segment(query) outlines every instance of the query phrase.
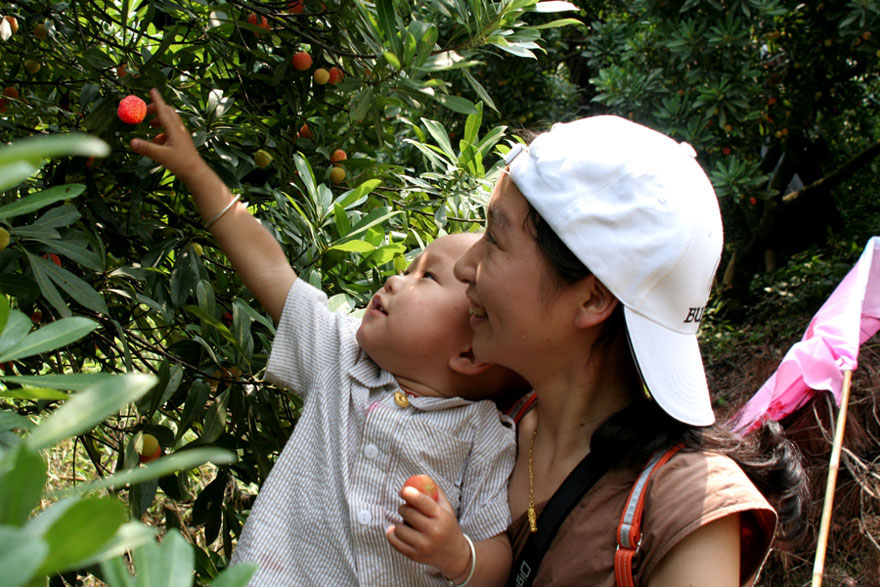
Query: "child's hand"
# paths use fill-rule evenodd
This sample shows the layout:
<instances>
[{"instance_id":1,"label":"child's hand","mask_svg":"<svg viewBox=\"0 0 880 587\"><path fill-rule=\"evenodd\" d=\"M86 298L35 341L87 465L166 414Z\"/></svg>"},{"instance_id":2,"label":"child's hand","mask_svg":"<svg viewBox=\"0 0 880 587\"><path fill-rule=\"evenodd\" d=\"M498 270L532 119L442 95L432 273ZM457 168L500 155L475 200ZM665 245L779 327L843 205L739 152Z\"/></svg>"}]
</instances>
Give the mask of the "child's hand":
<instances>
[{"instance_id":1,"label":"child's hand","mask_svg":"<svg viewBox=\"0 0 880 587\"><path fill-rule=\"evenodd\" d=\"M464 577L470 567L470 549L460 528L453 510L441 488L437 501L413 487L404 487L399 494L407 502L398 509L404 521L403 525L389 527L386 531L386 537L392 547L412 560L431 565L438 569L448 578Z\"/></svg>"},{"instance_id":2,"label":"child's hand","mask_svg":"<svg viewBox=\"0 0 880 587\"><path fill-rule=\"evenodd\" d=\"M151 142L140 139L132 139L131 144L132 149L137 153L151 158L185 181L206 166L194 145L190 134L176 110L166 104L159 92L155 88L150 91L152 100L147 109L148 114L155 114L156 118L149 124L163 127L164 133L159 135Z\"/></svg>"}]
</instances>

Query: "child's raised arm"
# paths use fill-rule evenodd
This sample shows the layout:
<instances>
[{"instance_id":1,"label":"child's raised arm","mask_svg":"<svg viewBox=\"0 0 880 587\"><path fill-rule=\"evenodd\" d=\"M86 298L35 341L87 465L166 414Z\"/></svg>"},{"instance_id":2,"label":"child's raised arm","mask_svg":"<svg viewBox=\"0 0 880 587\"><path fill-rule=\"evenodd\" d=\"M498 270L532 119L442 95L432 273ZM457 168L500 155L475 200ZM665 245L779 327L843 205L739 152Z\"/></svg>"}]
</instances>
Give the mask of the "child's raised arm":
<instances>
[{"instance_id":1,"label":"child's raised arm","mask_svg":"<svg viewBox=\"0 0 880 587\"><path fill-rule=\"evenodd\" d=\"M155 114L166 135L164 144L135 139L131 141L131 147L136 153L152 158L180 178L190 190L198 210L205 222L212 222L209 228L219 246L228 258L244 284L264 307L276 323L280 318L287 294L296 276L277 241L242 204L236 201L228 188L198 153L186 128L177 112L165 103L158 91L154 88L151 92L152 101L147 112Z\"/></svg>"}]
</instances>

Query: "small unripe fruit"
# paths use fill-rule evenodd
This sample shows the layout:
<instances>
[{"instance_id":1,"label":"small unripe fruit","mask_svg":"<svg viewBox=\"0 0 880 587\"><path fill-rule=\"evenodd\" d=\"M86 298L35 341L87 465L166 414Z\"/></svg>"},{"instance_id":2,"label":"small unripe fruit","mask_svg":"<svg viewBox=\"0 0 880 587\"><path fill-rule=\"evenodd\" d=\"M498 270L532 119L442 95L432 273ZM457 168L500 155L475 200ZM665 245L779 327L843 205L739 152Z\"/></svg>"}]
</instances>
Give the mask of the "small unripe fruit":
<instances>
[{"instance_id":1,"label":"small unripe fruit","mask_svg":"<svg viewBox=\"0 0 880 587\"><path fill-rule=\"evenodd\" d=\"M48 30L45 24L41 23L37 23L33 28L33 34L37 39L42 40L46 40L48 36Z\"/></svg>"},{"instance_id":2,"label":"small unripe fruit","mask_svg":"<svg viewBox=\"0 0 880 587\"><path fill-rule=\"evenodd\" d=\"M824 46L829 47L831 47L833 43L833 40L829 38L824 41Z\"/></svg>"},{"instance_id":3,"label":"small unripe fruit","mask_svg":"<svg viewBox=\"0 0 880 587\"><path fill-rule=\"evenodd\" d=\"M427 475L421 474L412 476L404 483L404 487L412 487L429 496L436 501L439 499L439 492L438 487L431 477Z\"/></svg>"},{"instance_id":4,"label":"small unripe fruit","mask_svg":"<svg viewBox=\"0 0 880 587\"><path fill-rule=\"evenodd\" d=\"M289 3L287 7L288 12L295 14L303 14L304 8L302 0L295 0Z\"/></svg>"},{"instance_id":5,"label":"small unripe fruit","mask_svg":"<svg viewBox=\"0 0 880 587\"><path fill-rule=\"evenodd\" d=\"M299 51L292 56L291 62L294 69L298 71L303 71L307 70L311 67L312 63L312 59L309 53L304 51Z\"/></svg>"},{"instance_id":6,"label":"small unripe fruit","mask_svg":"<svg viewBox=\"0 0 880 587\"><path fill-rule=\"evenodd\" d=\"M146 103L140 98L133 95L129 95L122 99L118 107L118 116L125 123L133 125L139 124L145 118L147 111Z\"/></svg>"},{"instance_id":7,"label":"small unripe fruit","mask_svg":"<svg viewBox=\"0 0 880 587\"><path fill-rule=\"evenodd\" d=\"M116 72L118 77L121 78L126 76L127 74L127 65L123 63L118 66L117 65Z\"/></svg>"},{"instance_id":8,"label":"small unripe fruit","mask_svg":"<svg viewBox=\"0 0 880 587\"><path fill-rule=\"evenodd\" d=\"M32 321L37 324L41 323L42 319L42 311L38 308L32 312L31 316L30 316Z\"/></svg>"},{"instance_id":9,"label":"small unripe fruit","mask_svg":"<svg viewBox=\"0 0 880 587\"><path fill-rule=\"evenodd\" d=\"M305 122L301 127L299 131L299 136L306 139L313 140L314 138L314 134Z\"/></svg>"},{"instance_id":10,"label":"small unripe fruit","mask_svg":"<svg viewBox=\"0 0 880 587\"><path fill-rule=\"evenodd\" d=\"M328 80L331 85L336 85L344 78L342 70L335 66L332 66L329 71L329 80Z\"/></svg>"},{"instance_id":11,"label":"small unripe fruit","mask_svg":"<svg viewBox=\"0 0 880 587\"><path fill-rule=\"evenodd\" d=\"M41 66L40 62L35 60L29 59L24 61L24 65L25 69L31 74L36 74L40 70Z\"/></svg>"},{"instance_id":12,"label":"small unripe fruit","mask_svg":"<svg viewBox=\"0 0 880 587\"><path fill-rule=\"evenodd\" d=\"M329 82L330 74L328 70L324 68L319 68L314 71L313 76L314 81L321 86Z\"/></svg>"},{"instance_id":13,"label":"small unripe fruit","mask_svg":"<svg viewBox=\"0 0 880 587\"><path fill-rule=\"evenodd\" d=\"M156 437L148 433L144 433L141 438L140 447L136 446L139 457L139 461L142 463L147 463L156 460L161 456L162 452L161 446Z\"/></svg>"},{"instance_id":14,"label":"small unripe fruit","mask_svg":"<svg viewBox=\"0 0 880 587\"><path fill-rule=\"evenodd\" d=\"M10 241L10 233L4 228L0 227L0 252L6 249Z\"/></svg>"},{"instance_id":15,"label":"small unripe fruit","mask_svg":"<svg viewBox=\"0 0 880 587\"><path fill-rule=\"evenodd\" d=\"M862 38L863 40L867 41L871 39L872 35L871 31L865 31L864 33L863 31Z\"/></svg>"},{"instance_id":16,"label":"small unripe fruit","mask_svg":"<svg viewBox=\"0 0 880 587\"><path fill-rule=\"evenodd\" d=\"M196 255L200 257L203 255L203 247L198 243L192 243L193 250Z\"/></svg>"},{"instance_id":17,"label":"small unripe fruit","mask_svg":"<svg viewBox=\"0 0 880 587\"><path fill-rule=\"evenodd\" d=\"M4 97L15 99L19 99L19 94L18 89L12 86L8 86L2 92Z\"/></svg>"},{"instance_id":18,"label":"small unripe fruit","mask_svg":"<svg viewBox=\"0 0 880 587\"><path fill-rule=\"evenodd\" d=\"M344 181L346 176L346 173L344 168L340 166L334 166L330 172L330 179L333 184L338 184Z\"/></svg>"},{"instance_id":19,"label":"small unripe fruit","mask_svg":"<svg viewBox=\"0 0 880 587\"><path fill-rule=\"evenodd\" d=\"M330 159L331 163L335 163L334 164L347 159L347 155L345 151L341 149L337 149L331 154Z\"/></svg>"},{"instance_id":20,"label":"small unripe fruit","mask_svg":"<svg viewBox=\"0 0 880 587\"><path fill-rule=\"evenodd\" d=\"M267 167L271 164L272 160L271 155L267 152L263 150L258 150L254 156L255 164L259 167L263 168Z\"/></svg>"},{"instance_id":21,"label":"small unripe fruit","mask_svg":"<svg viewBox=\"0 0 880 587\"><path fill-rule=\"evenodd\" d=\"M731 153L731 149L728 147L723 147L722 150L722 154L726 156L730 155Z\"/></svg>"},{"instance_id":22,"label":"small unripe fruit","mask_svg":"<svg viewBox=\"0 0 880 587\"><path fill-rule=\"evenodd\" d=\"M18 29L18 23L16 17L7 15L3 17L3 20L7 21L9 25L12 34L17 33Z\"/></svg>"}]
</instances>

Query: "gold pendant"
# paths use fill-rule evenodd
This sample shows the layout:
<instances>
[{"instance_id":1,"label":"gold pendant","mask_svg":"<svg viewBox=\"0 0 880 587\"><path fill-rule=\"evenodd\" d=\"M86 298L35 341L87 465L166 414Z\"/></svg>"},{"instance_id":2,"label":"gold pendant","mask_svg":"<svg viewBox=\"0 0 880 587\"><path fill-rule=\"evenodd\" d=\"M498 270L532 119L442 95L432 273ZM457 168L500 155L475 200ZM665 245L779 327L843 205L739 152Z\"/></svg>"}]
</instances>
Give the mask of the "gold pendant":
<instances>
[{"instance_id":1,"label":"gold pendant","mask_svg":"<svg viewBox=\"0 0 880 587\"><path fill-rule=\"evenodd\" d=\"M527 512L529 524L530 533L537 533L536 514L535 509L531 506L529 506Z\"/></svg>"},{"instance_id":2,"label":"gold pendant","mask_svg":"<svg viewBox=\"0 0 880 587\"><path fill-rule=\"evenodd\" d=\"M396 391L394 394L394 400L397 405L402 408L408 407L410 403L408 397L404 392L400 391Z\"/></svg>"}]
</instances>

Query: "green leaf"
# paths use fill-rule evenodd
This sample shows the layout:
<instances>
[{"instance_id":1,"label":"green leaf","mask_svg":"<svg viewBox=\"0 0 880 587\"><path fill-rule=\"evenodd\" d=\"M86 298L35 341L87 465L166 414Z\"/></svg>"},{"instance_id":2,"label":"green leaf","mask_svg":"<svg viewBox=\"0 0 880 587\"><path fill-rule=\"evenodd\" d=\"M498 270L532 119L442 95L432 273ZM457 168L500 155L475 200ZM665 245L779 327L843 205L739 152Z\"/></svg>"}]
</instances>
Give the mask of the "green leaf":
<instances>
[{"instance_id":1,"label":"green leaf","mask_svg":"<svg viewBox=\"0 0 880 587\"><path fill-rule=\"evenodd\" d=\"M33 510L39 503L46 480L46 465L38 451L29 450L23 443L18 443L15 447L5 453L0 460L0 525L21 526L28 518Z\"/></svg>"},{"instance_id":2,"label":"green leaf","mask_svg":"<svg viewBox=\"0 0 880 587\"><path fill-rule=\"evenodd\" d=\"M358 205L359 202L374 190L381 184L381 180L377 179L371 179L365 181L352 190L349 190L340 195L334 202L347 210L350 207Z\"/></svg>"},{"instance_id":3,"label":"green leaf","mask_svg":"<svg viewBox=\"0 0 880 587\"><path fill-rule=\"evenodd\" d=\"M448 95L439 92L435 92L432 97L436 101L445 107L456 112L464 114L472 114L476 113L476 106L470 101L462 97Z\"/></svg>"},{"instance_id":4,"label":"green leaf","mask_svg":"<svg viewBox=\"0 0 880 587\"><path fill-rule=\"evenodd\" d=\"M40 165L35 165L25 161L15 161L7 163L0 163L0 192L4 191L16 186L36 172L40 167Z\"/></svg>"},{"instance_id":5,"label":"green leaf","mask_svg":"<svg viewBox=\"0 0 880 587\"><path fill-rule=\"evenodd\" d=\"M447 155L451 161L456 159L456 153L452 147L445 127L439 122L429 119L423 118L421 119L428 131L446 155ZM475 107L473 114L479 114Z\"/></svg>"},{"instance_id":6,"label":"green leaf","mask_svg":"<svg viewBox=\"0 0 880 587\"><path fill-rule=\"evenodd\" d=\"M237 460L235 453L223 449L208 447L201 447L177 451L170 455L164 456L150 463L131 469L127 469L108 477L66 488L50 494L50 497L65 497L75 495L80 495L112 488L119 488L144 482L182 471L187 471L203 465L210 462L216 465L234 464Z\"/></svg>"},{"instance_id":7,"label":"green leaf","mask_svg":"<svg viewBox=\"0 0 880 587\"><path fill-rule=\"evenodd\" d=\"M24 358L63 347L87 335L98 327L97 323L87 318L81 317L72 317L57 320L29 334L17 344L0 354L0 362Z\"/></svg>"},{"instance_id":8,"label":"green leaf","mask_svg":"<svg viewBox=\"0 0 880 587\"><path fill-rule=\"evenodd\" d=\"M4 331L6 325L10 314L10 305L8 297L1 292L0 293L0 334Z\"/></svg>"},{"instance_id":9,"label":"green leaf","mask_svg":"<svg viewBox=\"0 0 880 587\"><path fill-rule=\"evenodd\" d=\"M108 373L77 373L73 374L44 375L0 376L0 380L10 383L16 383L22 385L39 386L44 388L77 391L82 390L88 387L118 376Z\"/></svg>"},{"instance_id":10,"label":"green leaf","mask_svg":"<svg viewBox=\"0 0 880 587\"><path fill-rule=\"evenodd\" d=\"M65 400L69 398L68 394L56 390L41 388L20 388L12 389L0 390L0 397L4 397L16 399L31 400Z\"/></svg>"},{"instance_id":11,"label":"green leaf","mask_svg":"<svg viewBox=\"0 0 880 587\"><path fill-rule=\"evenodd\" d=\"M28 259L39 284L46 276L63 289L70 297L83 306L101 314L108 314L108 309L102 296L86 282L71 272L41 257L28 253Z\"/></svg>"},{"instance_id":12,"label":"green leaf","mask_svg":"<svg viewBox=\"0 0 880 587\"><path fill-rule=\"evenodd\" d=\"M0 410L0 432L8 432L17 429L25 430L29 429L34 425L25 417L13 412L5 410Z\"/></svg>"},{"instance_id":13,"label":"green leaf","mask_svg":"<svg viewBox=\"0 0 880 587\"><path fill-rule=\"evenodd\" d=\"M361 240L350 240L331 246L328 250L338 250L347 252L364 253L371 252L377 248L373 245Z\"/></svg>"},{"instance_id":14,"label":"green leaf","mask_svg":"<svg viewBox=\"0 0 880 587\"><path fill-rule=\"evenodd\" d=\"M192 546L185 540L177 530L173 529L167 532L159 549L159 562L161 566L158 570L159 577L165 579L160 583L161 587L189 587L193 586L194 563L195 559Z\"/></svg>"},{"instance_id":15,"label":"green leaf","mask_svg":"<svg viewBox=\"0 0 880 587\"><path fill-rule=\"evenodd\" d=\"M8 526L0 526L0 568L3 574L3 586L8 587L22 587L30 584L38 569L49 553L49 545L41 538L30 535L22 529Z\"/></svg>"},{"instance_id":16,"label":"green leaf","mask_svg":"<svg viewBox=\"0 0 880 587\"><path fill-rule=\"evenodd\" d=\"M245 587L256 572L259 567L254 563L239 563L228 567L216 577L211 583L211 587Z\"/></svg>"},{"instance_id":17,"label":"green leaf","mask_svg":"<svg viewBox=\"0 0 880 587\"><path fill-rule=\"evenodd\" d=\"M139 522L128 522L121 525L112 538L90 557L80 562L80 567L87 567L115 557L120 557L127 552L144 544L154 542L156 533L155 529Z\"/></svg>"},{"instance_id":18,"label":"green leaf","mask_svg":"<svg viewBox=\"0 0 880 587\"><path fill-rule=\"evenodd\" d=\"M112 498L75 498L71 500L58 502L29 522L25 527L28 533L46 541L49 546L49 554L38 571L39 574L47 575L73 568L96 553L111 539L118 529L125 521L126 514L124 504ZM57 509L62 511L51 512Z\"/></svg>"},{"instance_id":19,"label":"green leaf","mask_svg":"<svg viewBox=\"0 0 880 587\"><path fill-rule=\"evenodd\" d=\"M71 133L67 134L42 135L21 139L8 146L0 147L0 167L12 162L21 161L26 161L35 166L40 165L43 160L67 155L105 157L110 153L110 146L101 139L81 133Z\"/></svg>"},{"instance_id":20,"label":"green leaf","mask_svg":"<svg viewBox=\"0 0 880 587\"><path fill-rule=\"evenodd\" d=\"M57 202L78 197L85 190L85 186L80 184L70 184L66 185L53 187L35 194L29 195L13 203L0 207L0 219L5 219L33 212Z\"/></svg>"},{"instance_id":21,"label":"green leaf","mask_svg":"<svg viewBox=\"0 0 880 587\"><path fill-rule=\"evenodd\" d=\"M47 448L68 437L86 432L111 415L116 413L123 407L139 398L155 385L157 378L151 375L139 374L128 374L109 379L74 395L28 435L24 441L34 450Z\"/></svg>"},{"instance_id":22,"label":"green leaf","mask_svg":"<svg viewBox=\"0 0 880 587\"><path fill-rule=\"evenodd\" d=\"M397 31L398 31L397 17L393 0L376 0L375 4L377 17L387 43L389 43L394 52L392 56L401 54L401 41ZM396 68L400 70L400 63L395 56L394 58L397 63Z\"/></svg>"}]
</instances>

